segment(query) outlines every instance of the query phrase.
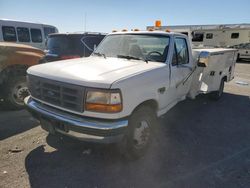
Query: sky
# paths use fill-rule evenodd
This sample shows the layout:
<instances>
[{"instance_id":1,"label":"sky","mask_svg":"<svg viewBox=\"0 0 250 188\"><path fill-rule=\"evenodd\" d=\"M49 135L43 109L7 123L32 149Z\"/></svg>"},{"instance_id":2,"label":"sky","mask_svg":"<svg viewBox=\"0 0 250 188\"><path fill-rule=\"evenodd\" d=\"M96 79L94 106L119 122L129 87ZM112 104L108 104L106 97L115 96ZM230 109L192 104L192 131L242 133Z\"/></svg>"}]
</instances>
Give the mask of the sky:
<instances>
[{"instance_id":1,"label":"sky","mask_svg":"<svg viewBox=\"0 0 250 188\"><path fill-rule=\"evenodd\" d=\"M94 32L110 32L114 30L128 29L129 30L137 28L138 29L145 30L147 26L154 25L155 20L161 20L163 26L170 25L213 24L223 24L246 23L250 23L250 0L227 1L225 0L211 0L207 1L201 0L174 0L125 0L121 1L117 0L87 0L89 1L81 0L16 0L0 0L0 18L34 22L44 23L56 26L60 32L91 31Z\"/></svg>"}]
</instances>

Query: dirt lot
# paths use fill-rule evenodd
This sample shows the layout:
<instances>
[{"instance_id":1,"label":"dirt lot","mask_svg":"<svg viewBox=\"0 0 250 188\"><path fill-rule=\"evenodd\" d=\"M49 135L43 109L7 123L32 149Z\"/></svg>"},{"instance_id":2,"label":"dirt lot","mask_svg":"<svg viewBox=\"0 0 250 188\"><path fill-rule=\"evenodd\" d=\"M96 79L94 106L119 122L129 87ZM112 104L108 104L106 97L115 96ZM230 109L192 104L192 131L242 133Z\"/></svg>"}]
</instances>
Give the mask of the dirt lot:
<instances>
[{"instance_id":1,"label":"dirt lot","mask_svg":"<svg viewBox=\"0 0 250 188\"><path fill-rule=\"evenodd\" d=\"M0 110L0 187L102 187L181 187L199 188L214 187L250 187L250 62L246 63L237 63L236 70L236 78L226 85L223 98L217 102L211 101L204 95L193 101L187 100L180 103L166 114L161 120L160 132L153 146L145 157L136 161L126 161L113 149L112 145L106 146L82 143L68 138L57 136L51 136L41 129L36 121L25 111L10 111ZM246 86L237 84L238 81L249 82Z\"/></svg>"}]
</instances>

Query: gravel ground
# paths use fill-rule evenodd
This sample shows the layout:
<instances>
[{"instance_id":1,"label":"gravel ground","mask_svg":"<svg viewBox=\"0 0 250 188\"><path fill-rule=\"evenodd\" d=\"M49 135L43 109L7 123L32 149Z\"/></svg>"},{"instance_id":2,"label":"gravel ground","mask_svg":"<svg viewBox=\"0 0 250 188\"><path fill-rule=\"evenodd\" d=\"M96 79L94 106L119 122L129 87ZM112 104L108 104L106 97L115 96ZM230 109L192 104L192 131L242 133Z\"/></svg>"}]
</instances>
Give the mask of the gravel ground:
<instances>
[{"instance_id":1,"label":"gravel ground","mask_svg":"<svg viewBox=\"0 0 250 188\"><path fill-rule=\"evenodd\" d=\"M25 110L19 111L6 111L0 108L0 187L94 187L168 187L179 188L188 187L192 188L223 187L242 187L246 188L250 187L250 62L245 62L237 63L235 79L226 85L223 98L216 102L209 100L207 96L200 96L195 100L186 100L173 107L161 120L161 126L156 140L145 157L136 161L126 161L115 151L112 145L105 145L88 144L60 136L50 136L39 127L39 123L30 116ZM240 85L241 81L249 83L249 85Z\"/></svg>"}]
</instances>

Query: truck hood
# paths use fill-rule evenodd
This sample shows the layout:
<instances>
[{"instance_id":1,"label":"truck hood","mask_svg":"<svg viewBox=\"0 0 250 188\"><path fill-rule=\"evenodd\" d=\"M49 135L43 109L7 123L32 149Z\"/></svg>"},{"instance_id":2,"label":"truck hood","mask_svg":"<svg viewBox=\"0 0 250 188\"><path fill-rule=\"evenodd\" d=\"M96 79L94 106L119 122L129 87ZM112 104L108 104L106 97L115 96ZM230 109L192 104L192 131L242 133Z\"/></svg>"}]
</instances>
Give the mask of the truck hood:
<instances>
[{"instance_id":1,"label":"truck hood","mask_svg":"<svg viewBox=\"0 0 250 188\"><path fill-rule=\"evenodd\" d=\"M112 83L118 80L127 78L140 73L164 66L164 63L151 62L145 63L147 62L136 60L130 60L118 58L114 58L106 57L108 58L100 57L95 57L91 56L87 58L82 58L67 60L60 61L38 65L29 68L27 72L29 74L50 79L63 82L71 83L77 85L81 85L90 87L109 88L111 87Z\"/></svg>"}]
</instances>

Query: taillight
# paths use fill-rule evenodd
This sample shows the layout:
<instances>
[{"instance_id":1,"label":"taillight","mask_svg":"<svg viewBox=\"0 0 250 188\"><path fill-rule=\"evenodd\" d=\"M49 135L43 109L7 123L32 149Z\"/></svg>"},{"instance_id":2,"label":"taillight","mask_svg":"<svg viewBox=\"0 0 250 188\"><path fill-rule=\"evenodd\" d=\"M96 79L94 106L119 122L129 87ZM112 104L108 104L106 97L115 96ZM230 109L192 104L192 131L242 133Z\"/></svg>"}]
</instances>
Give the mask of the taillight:
<instances>
[{"instance_id":1,"label":"taillight","mask_svg":"<svg viewBox=\"0 0 250 188\"><path fill-rule=\"evenodd\" d=\"M80 56L78 55L64 55L66 56L61 56L60 59L63 60L69 59L80 58Z\"/></svg>"}]
</instances>

